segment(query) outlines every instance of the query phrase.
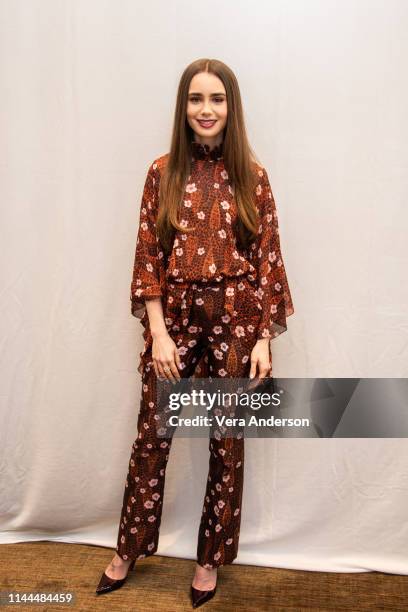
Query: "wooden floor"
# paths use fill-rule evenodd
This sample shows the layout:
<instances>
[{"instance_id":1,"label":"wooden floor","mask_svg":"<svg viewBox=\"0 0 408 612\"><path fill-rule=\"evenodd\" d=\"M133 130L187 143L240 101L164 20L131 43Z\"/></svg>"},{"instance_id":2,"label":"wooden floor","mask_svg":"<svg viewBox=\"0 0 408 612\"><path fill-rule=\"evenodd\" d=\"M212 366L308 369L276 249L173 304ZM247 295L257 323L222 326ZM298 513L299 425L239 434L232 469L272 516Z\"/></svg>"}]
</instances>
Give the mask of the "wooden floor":
<instances>
[{"instance_id":1,"label":"wooden floor","mask_svg":"<svg viewBox=\"0 0 408 612\"><path fill-rule=\"evenodd\" d=\"M155 555L137 562L125 585L116 592L97 596L95 590L101 574L113 556L114 550L95 546L47 542L0 545L1 591L72 591L75 595L75 605L63 606L54 604L37 606L6 606L3 610L66 610L149 611L175 612L192 609L189 597L189 590L195 567L194 561L159 556ZM353 573L327 573L247 566L233 564L219 568L216 596L199 609L207 612L291 610L298 611L352 610L377 610L408 611L408 576L385 574L375 572Z\"/></svg>"}]
</instances>

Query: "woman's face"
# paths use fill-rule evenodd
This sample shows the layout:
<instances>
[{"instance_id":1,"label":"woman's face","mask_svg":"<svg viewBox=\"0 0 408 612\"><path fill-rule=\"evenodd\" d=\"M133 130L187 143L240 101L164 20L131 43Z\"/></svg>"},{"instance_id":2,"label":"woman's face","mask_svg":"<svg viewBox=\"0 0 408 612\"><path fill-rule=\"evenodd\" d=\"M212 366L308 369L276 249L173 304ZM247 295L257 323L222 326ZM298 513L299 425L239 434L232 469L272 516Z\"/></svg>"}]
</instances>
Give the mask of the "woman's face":
<instances>
[{"instance_id":1,"label":"woman's face","mask_svg":"<svg viewBox=\"0 0 408 612\"><path fill-rule=\"evenodd\" d=\"M222 132L226 124L227 118L227 100L225 88L221 80L216 76L210 73L204 72L195 75L190 82L187 107L187 119L190 126L195 134L195 140L203 144L207 144L211 147L221 143L223 138ZM204 122L208 119L208 123Z\"/></svg>"}]
</instances>

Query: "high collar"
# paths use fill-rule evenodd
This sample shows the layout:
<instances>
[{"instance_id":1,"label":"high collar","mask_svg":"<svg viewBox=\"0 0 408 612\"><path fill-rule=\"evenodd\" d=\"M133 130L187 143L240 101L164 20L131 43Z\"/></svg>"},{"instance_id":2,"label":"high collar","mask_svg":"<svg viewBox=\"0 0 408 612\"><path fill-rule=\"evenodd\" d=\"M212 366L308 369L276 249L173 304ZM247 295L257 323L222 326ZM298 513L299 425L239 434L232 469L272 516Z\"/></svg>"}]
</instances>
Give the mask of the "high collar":
<instances>
[{"instance_id":1,"label":"high collar","mask_svg":"<svg viewBox=\"0 0 408 612\"><path fill-rule=\"evenodd\" d=\"M207 144L204 145L193 140L191 142L191 151L193 159L197 159L213 161L217 161L223 159L223 141L211 149Z\"/></svg>"}]
</instances>

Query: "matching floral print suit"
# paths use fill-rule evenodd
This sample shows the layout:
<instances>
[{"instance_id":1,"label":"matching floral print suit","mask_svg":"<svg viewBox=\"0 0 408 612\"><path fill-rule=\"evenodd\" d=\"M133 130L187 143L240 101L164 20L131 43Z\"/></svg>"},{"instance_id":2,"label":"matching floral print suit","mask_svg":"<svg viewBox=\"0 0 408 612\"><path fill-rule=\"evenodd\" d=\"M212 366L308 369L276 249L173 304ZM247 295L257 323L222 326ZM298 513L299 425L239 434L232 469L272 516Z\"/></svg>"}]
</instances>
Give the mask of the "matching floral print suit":
<instances>
[{"instance_id":1,"label":"matching floral print suit","mask_svg":"<svg viewBox=\"0 0 408 612\"><path fill-rule=\"evenodd\" d=\"M238 250L232 227L238 215L234 195L224 163L222 143L210 150L208 146L191 141L191 172L186 185L180 218L181 227L194 228L194 233L177 231L171 254L166 259L156 233L160 177L166 165L168 154L156 159L149 167L143 192L130 296L132 314L142 321L144 344L138 368L142 376L142 393L137 427L138 435L132 446L122 505L116 550L123 559L142 559L157 551L162 510L166 468L172 441L171 435L165 438L157 435L158 405L162 409L166 402L158 386L152 359L152 339L145 304L145 299L161 297L166 328L177 346L181 362L180 377L202 376L244 378L249 376L251 351L259 338L273 339L287 329L286 318L295 313L281 253L276 206L265 168L257 165L258 183L254 194L259 220L257 239L246 251ZM244 436L222 437L212 430L209 441L209 470L198 537L197 562L204 567L211 568L230 563L237 557L241 517L244 461Z\"/></svg>"}]
</instances>

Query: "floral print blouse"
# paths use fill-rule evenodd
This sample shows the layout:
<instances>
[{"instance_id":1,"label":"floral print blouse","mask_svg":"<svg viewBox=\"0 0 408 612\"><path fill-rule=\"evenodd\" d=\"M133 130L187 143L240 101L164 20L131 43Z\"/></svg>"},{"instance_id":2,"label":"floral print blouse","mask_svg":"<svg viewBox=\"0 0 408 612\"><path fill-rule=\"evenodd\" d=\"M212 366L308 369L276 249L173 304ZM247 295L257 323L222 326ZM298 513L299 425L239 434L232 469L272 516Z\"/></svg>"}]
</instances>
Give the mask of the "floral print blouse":
<instances>
[{"instance_id":1,"label":"floral print blouse","mask_svg":"<svg viewBox=\"0 0 408 612\"><path fill-rule=\"evenodd\" d=\"M257 338L274 338L287 329L286 317L294 313L294 309L281 252L276 208L266 169L256 164L259 180L255 190L255 202L259 215L259 222L257 238L246 251L238 250L232 226L238 214L232 187L229 182L222 155L223 143L211 149L206 145L191 141L191 170L186 184L181 213L179 219L182 227L195 227L195 232L176 231L171 254L166 258L156 233L156 224L160 178L168 158L168 153L153 161L149 168L145 182L140 210L140 217L130 294L132 314L146 324L145 298L162 297L164 315L177 294L177 289L195 281L203 282L246 275L253 283L261 315ZM231 315L233 312L233 289L227 290L226 301L231 303Z\"/></svg>"}]
</instances>

